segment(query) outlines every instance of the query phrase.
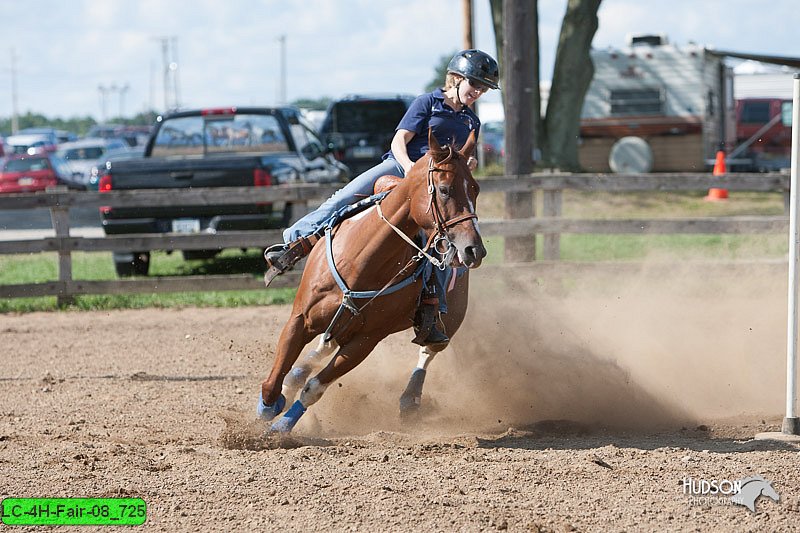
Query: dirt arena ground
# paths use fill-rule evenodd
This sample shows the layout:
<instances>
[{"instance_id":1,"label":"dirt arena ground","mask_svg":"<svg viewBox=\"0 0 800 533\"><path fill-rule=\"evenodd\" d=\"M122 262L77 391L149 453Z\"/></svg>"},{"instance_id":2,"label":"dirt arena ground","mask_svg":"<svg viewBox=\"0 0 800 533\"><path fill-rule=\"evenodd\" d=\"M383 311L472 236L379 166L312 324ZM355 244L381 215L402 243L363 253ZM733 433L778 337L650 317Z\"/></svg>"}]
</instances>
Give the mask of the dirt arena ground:
<instances>
[{"instance_id":1,"label":"dirt arena ground","mask_svg":"<svg viewBox=\"0 0 800 533\"><path fill-rule=\"evenodd\" d=\"M536 279L490 279L474 275L472 305L465 325L451 347L434 361L428 373L420 421L410 426L401 422L396 404L417 358L408 333L389 337L363 365L328 390L287 439L263 438L254 413L259 383L270 367L271 353L290 307L44 313L0 316L0 497L142 497L149 507L145 531L787 531L800 530L800 458L798 445L752 439L757 432L778 430L784 411L786 271L739 271L711 279L704 268L693 269L618 275L615 283L582 279L565 288ZM724 498L693 500L683 491L683 480L737 480L761 474L781 496L779 502L762 496L753 512Z\"/></svg>"}]
</instances>

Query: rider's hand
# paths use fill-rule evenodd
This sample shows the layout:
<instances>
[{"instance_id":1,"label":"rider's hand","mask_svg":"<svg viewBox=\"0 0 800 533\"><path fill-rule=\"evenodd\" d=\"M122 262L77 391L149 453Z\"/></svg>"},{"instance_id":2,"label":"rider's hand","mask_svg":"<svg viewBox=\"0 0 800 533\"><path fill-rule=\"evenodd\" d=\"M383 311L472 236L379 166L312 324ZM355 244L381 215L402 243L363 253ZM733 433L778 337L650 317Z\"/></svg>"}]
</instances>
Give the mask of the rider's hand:
<instances>
[{"instance_id":1,"label":"rider's hand","mask_svg":"<svg viewBox=\"0 0 800 533\"><path fill-rule=\"evenodd\" d=\"M467 161L468 169L469 167L470 171L474 171L477 167L478 163L477 159L474 157L470 156Z\"/></svg>"}]
</instances>

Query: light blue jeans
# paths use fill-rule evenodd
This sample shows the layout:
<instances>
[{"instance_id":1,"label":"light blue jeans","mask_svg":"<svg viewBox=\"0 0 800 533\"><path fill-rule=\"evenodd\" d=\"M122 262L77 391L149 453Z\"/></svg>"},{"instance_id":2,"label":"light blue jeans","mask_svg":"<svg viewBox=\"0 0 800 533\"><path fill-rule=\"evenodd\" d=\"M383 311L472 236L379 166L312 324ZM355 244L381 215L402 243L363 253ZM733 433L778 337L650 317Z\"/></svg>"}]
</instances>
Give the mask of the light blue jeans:
<instances>
[{"instance_id":1,"label":"light blue jeans","mask_svg":"<svg viewBox=\"0 0 800 533\"><path fill-rule=\"evenodd\" d=\"M394 159L388 158L355 178L336 192L315 210L307 214L283 232L284 243L288 244L302 237L307 237L326 225L329 220L338 210L373 194L374 183L383 175L392 175L404 177L403 169Z\"/></svg>"},{"instance_id":2,"label":"light blue jeans","mask_svg":"<svg viewBox=\"0 0 800 533\"><path fill-rule=\"evenodd\" d=\"M283 232L284 243L288 244L302 237L307 237L326 225L329 220L338 210L373 194L374 184L381 176L386 175L405 176L403 169L393 158L388 158L355 178L335 193L317 208L300 219ZM439 299L439 310L445 314L447 310L445 288L448 281L449 270L434 269L433 283L436 295Z\"/></svg>"}]
</instances>

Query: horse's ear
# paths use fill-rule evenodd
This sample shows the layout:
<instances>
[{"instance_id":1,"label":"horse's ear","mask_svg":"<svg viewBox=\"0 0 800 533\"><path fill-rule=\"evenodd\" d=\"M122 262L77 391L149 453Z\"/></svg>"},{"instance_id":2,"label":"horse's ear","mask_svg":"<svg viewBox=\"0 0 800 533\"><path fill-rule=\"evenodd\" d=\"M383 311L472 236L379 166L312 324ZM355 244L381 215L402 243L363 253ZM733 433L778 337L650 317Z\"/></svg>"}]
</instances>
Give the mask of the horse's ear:
<instances>
[{"instance_id":1,"label":"horse's ear","mask_svg":"<svg viewBox=\"0 0 800 533\"><path fill-rule=\"evenodd\" d=\"M443 151L442 147L434 136L432 128L429 127L428 138L428 143L430 151L434 156L442 153Z\"/></svg>"},{"instance_id":2,"label":"horse's ear","mask_svg":"<svg viewBox=\"0 0 800 533\"><path fill-rule=\"evenodd\" d=\"M476 144L475 132L473 129L470 133L468 138L465 144L459 152L464 156L468 158L473 156L475 150Z\"/></svg>"}]
</instances>

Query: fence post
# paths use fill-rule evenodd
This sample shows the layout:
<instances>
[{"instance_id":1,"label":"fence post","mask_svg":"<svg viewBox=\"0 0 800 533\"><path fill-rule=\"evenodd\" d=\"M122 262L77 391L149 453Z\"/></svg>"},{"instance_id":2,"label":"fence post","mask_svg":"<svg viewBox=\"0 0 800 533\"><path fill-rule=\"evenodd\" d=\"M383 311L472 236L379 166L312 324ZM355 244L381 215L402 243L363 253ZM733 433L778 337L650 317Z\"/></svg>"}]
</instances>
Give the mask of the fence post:
<instances>
[{"instance_id":1,"label":"fence post","mask_svg":"<svg viewBox=\"0 0 800 533\"><path fill-rule=\"evenodd\" d=\"M57 303L58 307L64 307L74 303L74 297L70 292L70 283L72 280L72 274L71 253L69 249L65 249L65 240L70 237L69 214L69 208L61 205L57 205L50 208L51 219L53 227L55 231L55 236L58 241L58 279L63 289L57 296Z\"/></svg>"},{"instance_id":2,"label":"fence post","mask_svg":"<svg viewBox=\"0 0 800 533\"><path fill-rule=\"evenodd\" d=\"M543 193L543 217L560 217L562 213L562 190L545 190ZM560 259L560 233L548 233L544 235L543 246L543 255L545 260L556 260Z\"/></svg>"},{"instance_id":3,"label":"fence post","mask_svg":"<svg viewBox=\"0 0 800 533\"><path fill-rule=\"evenodd\" d=\"M534 48L530 44L536 27L537 13L534 3L503 0L503 25L505 32L503 43L503 85L505 120L505 174L515 176L528 175L533 171L534 125L534 91L538 89L538 77L534 68L537 58ZM508 219L533 217L535 213L533 190L505 193L506 210L505 215ZM536 254L536 235L528 237L505 237L504 261L533 261Z\"/></svg>"}]
</instances>

